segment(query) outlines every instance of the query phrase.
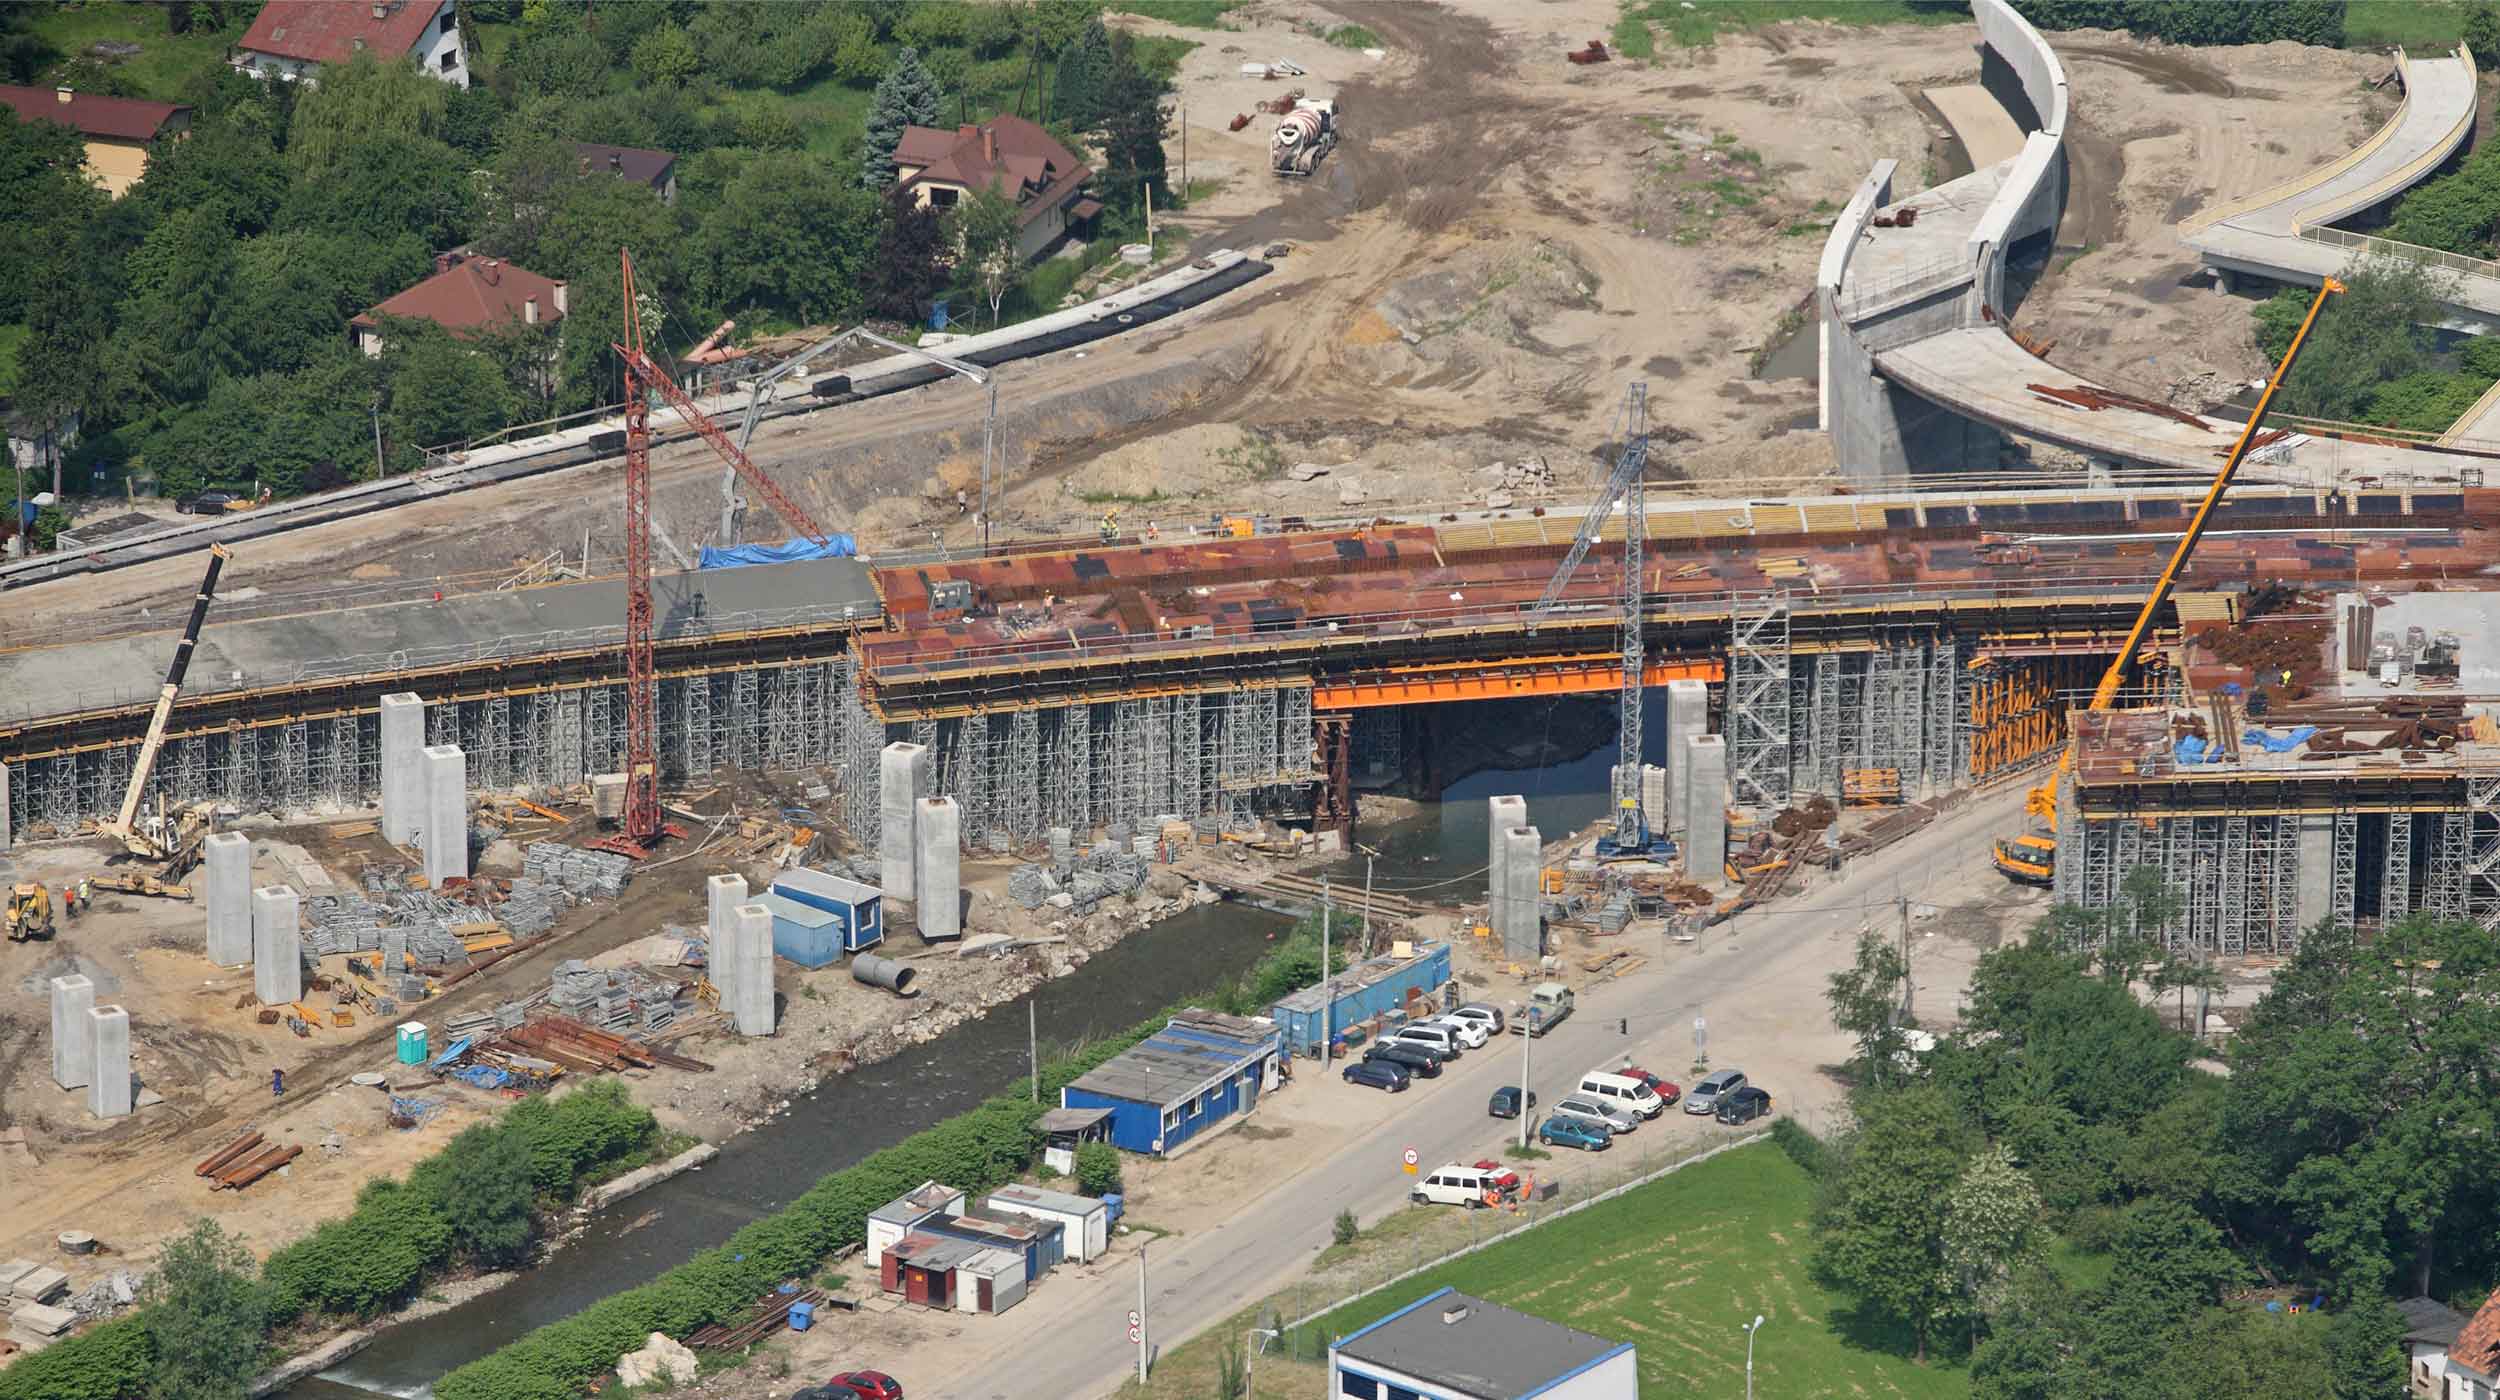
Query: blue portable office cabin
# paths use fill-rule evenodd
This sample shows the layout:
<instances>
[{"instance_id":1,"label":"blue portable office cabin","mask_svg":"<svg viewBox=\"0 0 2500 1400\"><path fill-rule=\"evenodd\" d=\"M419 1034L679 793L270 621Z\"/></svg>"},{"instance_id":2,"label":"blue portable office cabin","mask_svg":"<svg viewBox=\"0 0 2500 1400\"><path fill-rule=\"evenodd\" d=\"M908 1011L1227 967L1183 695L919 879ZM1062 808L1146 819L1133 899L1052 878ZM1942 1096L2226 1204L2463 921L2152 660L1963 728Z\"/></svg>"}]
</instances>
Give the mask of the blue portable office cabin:
<instances>
[{"instance_id":1,"label":"blue portable office cabin","mask_svg":"<svg viewBox=\"0 0 2500 1400\"><path fill-rule=\"evenodd\" d=\"M1452 981L1451 947L1445 942L1416 944L1408 956L1385 955L1360 962L1340 972L1334 980L1334 1015L1329 1017L1327 983L1293 992L1273 1005L1271 1015L1292 1054L1314 1054L1327 1027L1341 1036L1347 1026L1405 1006L1411 993L1435 996Z\"/></svg>"},{"instance_id":2,"label":"blue portable office cabin","mask_svg":"<svg viewBox=\"0 0 2500 1400\"><path fill-rule=\"evenodd\" d=\"M1177 1013L1163 1029L1062 1089L1062 1108L1109 1110L1110 1141L1125 1151L1165 1156L1229 1116L1249 1112L1280 1070L1283 1039L1271 1022L1192 1009Z\"/></svg>"},{"instance_id":3,"label":"blue portable office cabin","mask_svg":"<svg viewBox=\"0 0 2500 1400\"><path fill-rule=\"evenodd\" d=\"M869 948L882 940L882 893L878 888L805 868L779 873L759 902L774 910L774 947L776 955L807 967L822 967L843 955Z\"/></svg>"},{"instance_id":4,"label":"blue portable office cabin","mask_svg":"<svg viewBox=\"0 0 2500 1400\"><path fill-rule=\"evenodd\" d=\"M919 1224L919 1231L943 1238L967 1240L1011 1253L1024 1262L1023 1280L1036 1282L1065 1261L1065 1224L1056 1220L1042 1220L1016 1216L982 1216L945 1213Z\"/></svg>"}]
</instances>

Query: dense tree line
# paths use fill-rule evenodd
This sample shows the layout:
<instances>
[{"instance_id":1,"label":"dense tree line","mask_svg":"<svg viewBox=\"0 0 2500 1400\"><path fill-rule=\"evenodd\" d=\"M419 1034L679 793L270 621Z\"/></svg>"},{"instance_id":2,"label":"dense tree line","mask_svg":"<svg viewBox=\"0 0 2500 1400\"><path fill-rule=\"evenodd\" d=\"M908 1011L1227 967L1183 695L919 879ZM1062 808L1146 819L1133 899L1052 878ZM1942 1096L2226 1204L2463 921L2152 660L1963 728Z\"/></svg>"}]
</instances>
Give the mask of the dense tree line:
<instances>
[{"instance_id":1,"label":"dense tree line","mask_svg":"<svg viewBox=\"0 0 2500 1400\"><path fill-rule=\"evenodd\" d=\"M424 448L611 401L621 386L607 346L620 320L618 248L631 248L659 340L683 345L726 316L767 328L913 316L950 287L995 308L1025 270L960 256L966 231L884 197L900 121L980 120L1003 108L1039 117L1096 165L1114 228L1160 183L1168 78L1125 33L1105 33L1098 0L1039 0L1039 4L725 3L476 0L460 8L476 83L466 91L361 55L311 87L253 81L218 65L168 96L194 105L191 134L159 149L144 180L116 202L85 184L74 135L1 112L0 325L26 325L12 407L37 425L84 419L82 459L154 475L169 493L258 482L282 495L414 466ZM387 326L385 355L369 360L350 343L347 320L432 273L434 254L460 246L569 283L567 323L457 340L425 325ZM28 6L0 9L0 63L12 78L127 91L121 70L49 52ZM663 149L677 156L677 201L584 166L572 146L579 141ZM788 93L824 82L878 92L869 137L796 123ZM241 31L254 5L166 5L168 25Z\"/></svg>"},{"instance_id":2,"label":"dense tree line","mask_svg":"<svg viewBox=\"0 0 2500 1400\"><path fill-rule=\"evenodd\" d=\"M2143 37L2190 45L2226 45L2262 43L2285 39L2327 47L2342 47L2345 36L2345 0L2014 0L2015 8L2039 28L2053 30L2092 28L2127 30Z\"/></svg>"},{"instance_id":3,"label":"dense tree line","mask_svg":"<svg viewBox=\"0 0 2500 1400\"><path fill-rule=\"evenodd\" d=\"M1914 1062L1876 1031L1870 1007L1899 1004L1901 968L1874 939L1831 988L1835 1017L1863 1047L1852 1065L1854 1128L1825 1143L1785 1126L1779 1136L1820 1181L1815 1267L1853 1301L1841 1327L1924 1358L1933 1348L1966 1354L1979 1400L2314 1395L2344 1400L2396 1400L2406 1380L2394 1299L2426 1293L2471 1312L2500 1276L2500 1182L2486 1156L2500 1074L2500 945L2474 925L2416 917L2365 940L2331 924L2310 931L2225 1052L2227 1076L2197 1068L2194 1045L2136 989L2212 984L2208 972L2164 955L2147 936L2177 912L2156 871L2137 872L2115 913L2058 912L2026 942L1986 953L1974 973L1961 1026ZM2323 1296L2328 1317L2315 1324L2237 1297L2259 1287L2302 1304Z\"/></svg>"},{"instance_id":4,"label":"dense tree line","mask_svg":"<svg viewBox=\"0 0 2500 1400\"><path fill-rule=\"evenodd\" d=\"M2278 394L2277 406L2283 413L2437 434L2451 427L2500 376L2500 339L2477 336L2452 353L2440 349L2441 302L2450 294L2447 273L2399 258L2361 258L2338 275L2348 289L2321 312L2301 357ZM2318 293L2312 288L2289 288L2254 306L2252 313L2257 344L2269 360L2279 361Z\"/></svg>"}]
</instances>

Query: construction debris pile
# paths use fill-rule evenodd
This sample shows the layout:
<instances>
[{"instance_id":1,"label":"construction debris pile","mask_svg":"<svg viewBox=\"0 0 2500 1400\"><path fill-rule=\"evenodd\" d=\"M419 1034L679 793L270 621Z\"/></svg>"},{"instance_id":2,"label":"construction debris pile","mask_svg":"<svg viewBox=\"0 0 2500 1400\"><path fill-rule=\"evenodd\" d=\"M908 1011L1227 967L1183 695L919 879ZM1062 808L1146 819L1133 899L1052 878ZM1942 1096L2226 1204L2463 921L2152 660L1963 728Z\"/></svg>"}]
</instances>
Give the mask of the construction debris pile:
<instances>
[{"instance_id":1,"label":"construction debris pile","mask_svg":"<svg viewBox=\"0 0 2500 1400\"><path fill-rule=\"evenodd\" d=\"M524 851L523 872L526 877L553 883L580 899L594 895L613 898L621 895L634 866L630 858L612 853L588 850L550 841L532 842Z\"/></svg>"},{"instance_id":2,"label":"construction debris pile","mask_svg":"<svg viewBox=\"0 0 2500 1400\"><path fill-rule=\"evenodd\" d=\"M395 972L409 964L454 965L483 949L474 945L482 924L494 924L513 939L528 938L552 928L560 914L592 892L613 894L623 886L620 873L612 890L604 862L631 865L625 858L575 851L585 862L556 858L544 862L550 874L533 873L510 881L485 878L463 881L440 890L413 889L397 871L367 870L362 894L314 895L304 902L311 924L305 947L315 956L380 951L386 969Z\"/></svg>"},{"instance_id":3,"label":"construction debris pile","mask_svg":"<svg viewBox=\"0 0 2500 1400\"><path fill-rule=\"evenodd\" d=\"M1023 863L1010 872L1008 894L1022 907L1029 910L1048 905L1082 915L1091 912L1103 899L1128 895L1145 884L1151 864L1147 858L1116 850L1107 842L1082 856L1065 858L1051 864Z\"/></svg>"}]
</instances>

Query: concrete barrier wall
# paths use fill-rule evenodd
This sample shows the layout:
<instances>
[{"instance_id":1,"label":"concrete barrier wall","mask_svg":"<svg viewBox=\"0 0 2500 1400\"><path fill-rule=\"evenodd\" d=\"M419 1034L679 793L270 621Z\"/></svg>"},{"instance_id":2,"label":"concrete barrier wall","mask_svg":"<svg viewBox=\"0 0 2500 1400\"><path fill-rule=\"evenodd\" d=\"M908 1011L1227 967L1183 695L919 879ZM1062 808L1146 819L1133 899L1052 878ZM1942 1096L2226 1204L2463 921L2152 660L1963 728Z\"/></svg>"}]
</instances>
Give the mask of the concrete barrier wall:
<instances>
[{"instance_id":1,"label":"concrete barrier wall","mask_svg":"<svg viewBox=\"0 0 2500 1400\"><path fill-rule=\"evenodd\" d=\"M1983 305L2004 316L2004 250L2025 238L2054 231L2061 217L2065 192L2063 132L2068 116L2069 86L2062 65L2042 35L2003 0L1974 0L1973 11L1985 43L2016 75L2041 124L2012 163L2003 184L1966 243L1974 271L1974 290L1966 308L1967 324L1984 324Z\"/></svg>"},{"instance_id":2,"label":"concrete barrier wall","mask_svg":"<svg viewBox=\"0 0 2500 1400\"><path fill-rule=\"evenodd\" d=\"M1899 161L1878 160L1836 219L1821 254L1816 280L1820 373L1817 428L1829 432L1833 426L1833 391L1838 372L1846 371L1859 380L1871 374L1870 356L1854 341L1849 325L1839 310L1838 297L1853 255L1875 211L1890 201L1891 182Z\"/></svg>"},{"instance_id":3,"label":"concrete barrier wall","mask_svg":"<svg viewBox=\"0 0 2500 1400\"><path fill-rule=\"evenodd\" d=\"M1972 9L1985 45L1997 52L2017 74L2041 124L2041 130L2061 140L2068 116L2069 85L2062 66L2045 39L2004 0L1973 0Z\"/></svg>"}]
</instances>

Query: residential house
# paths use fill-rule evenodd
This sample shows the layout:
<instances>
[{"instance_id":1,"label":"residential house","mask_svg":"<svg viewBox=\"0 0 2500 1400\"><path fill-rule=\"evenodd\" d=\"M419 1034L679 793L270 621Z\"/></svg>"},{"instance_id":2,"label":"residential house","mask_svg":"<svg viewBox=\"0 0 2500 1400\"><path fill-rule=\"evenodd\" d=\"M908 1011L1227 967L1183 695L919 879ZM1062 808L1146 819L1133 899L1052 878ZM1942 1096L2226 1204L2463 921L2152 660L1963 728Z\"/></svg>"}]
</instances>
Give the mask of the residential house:
<instances>
[{"instance_id":1,"label":"residential house","mask_svg":"<svg viewBox=\"0 0 2500 1400\"><path fill-rule=\"evenodd\" d=\"M359 52L372 53L378 61L410 60L430 76L465 89L470 85L470 72L452 0L267 0L227 60L231 67L258 78L315 83L319 66L349 63Z\"/></svg>"},{"instance_id":2,"label":"residential house","mask_svg":"<svg viewBox=\"0 0 2500 1400\"><path fill-rule=\"evenodd\" d=\"M2500 1395L2500 1290L2495 1290L2458 1332L2447 1348L2440 1400L2493 1400Z\"/></svg>"},{"instance_id":3,"label":"residential house","mask_svg":"<svg viewBox=\"0 0 2500 1400\"><path fill-rule=\"evenodd\" d=\"M1062 1089L1062 1109L1110 1109L1109 1137L1113 1144L1129 1152L1168 1156L1224 1120L1250 1112L1260 1094L1284 1072L1282 1038L1273 1022L1190 1009L1176 1014L1165 1027Z\"/></svg>"},{"instance_id":4,"label":"residential house","mask_svg":"<svg viewBox=\"0 0 2500 1400\"><path fill-rule=\"evenodd\" d=\"M68 87L0 86L0 102L13 109L20 122L50 121L77 130L84 142L84 168L88 177L116 199L144 176L151 155L161 141L179 139L189 128L192 109L183 105L82 93Z\"/></svg>"},{"instance_id":5,"label":"residential house","mask_svg":"<svg viewBox=\"0 0 2500 1400\"><path fill-rule=\"evenodd\" d=\"M447 253L436 258L437 273L350 320L350 325L359 347L370 357L383 352L383 319L394 318L431 321L463 339L512 321L532 325L560 323L567 311L567 284L535 274L499 259Z\"/></svg>"},{"instance_id":6,"label":"residential house","mask_svg":"<svg viewBox=\"0 0 2500 1400\"><path fill-rule=\"evenodd\" d=\"M1028 260L1041 256L1063 236L1094 219L1103 206L1084 191L1093 172L1038 124L1018 116L1002 115L985 124L961 126L948 130L907 125L896 148L897 188L911 193L916 204L947 209L979 190L993 190L1015 203L1018 213L1018 252Z\"/></svg>"},{"instance_id":7,"label":"residential house","mask_svg":"<svg viewBox=\"0 0 2500 1400\"><path fill-rule=\"evenodd\" d=\"M645 185L658 194L664 203L673 205L676 189L673 154L663 151L581 142L576 142L575 148L583 175L605 174Z\"/></svg>"},{"instance_id":8,"label":"residential house","mask_svg":"<svg viewBox=\"0 0 2500 1400\"><path fill-rule=\"evenodd\" d=\"M2445 1400L2448 1350L2466 1324L2468 1318L2443 1304L2427 1297L2413 1297L2397 1303L2406 1326L2402 1339L2408 1353L2408 1381L2413 1394L2427 1400Z\"/></svg>"},{"instance_id":9,"label":"residential house","mask_svg":"<svg viewBox=\"0 0 2500 1400\"><path fill-rule=\"evenodd\" d=\"M1635 1400L1639 1392L1635 1346L1584 1333L1535 1315L1505 1308L1445 1287L1336 1341L1331 1347L1328 1395L1333 1400L1601 1400Z\"/></svg>"}]
</instances>

